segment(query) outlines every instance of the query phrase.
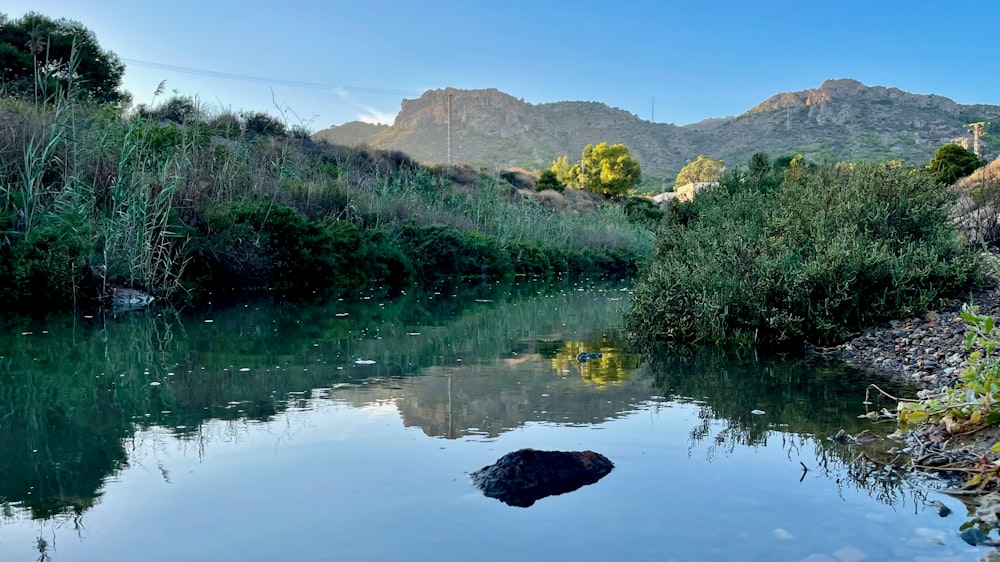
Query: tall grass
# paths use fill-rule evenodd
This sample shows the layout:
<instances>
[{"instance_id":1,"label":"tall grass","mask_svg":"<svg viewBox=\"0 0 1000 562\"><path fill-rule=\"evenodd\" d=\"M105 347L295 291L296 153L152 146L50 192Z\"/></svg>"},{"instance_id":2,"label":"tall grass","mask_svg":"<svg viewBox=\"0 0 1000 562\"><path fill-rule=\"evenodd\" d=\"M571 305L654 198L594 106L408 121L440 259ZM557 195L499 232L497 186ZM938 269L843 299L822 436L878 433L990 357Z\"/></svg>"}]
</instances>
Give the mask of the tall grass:
<instances>
[{"instance_id":1,"label":"tall grass","mask_svg":"<svg viewBox=\"0 0 1000 562\"><path fill-rule=\"evenodd\" d=\"M645 255L652 250L653 234L630 221L618 206L609 204L589 213L553 213L497 176L455 168L428 168L399 153L323 145L312 142L302 131L262 114L243 116L214 111L194 100L180 98L124 115L118 108L88 106L64 95L50 105L0 98L0 237L0 299L12 304L27 295L36 301L44 295L64 301L81 293L105 295L111 286L137 288L167 299L223 277L236 284L247 268L262 264L272 277L261 282L293 290L297 284L293 272L259 261L275 250L272 222L302 215L317 247L294 250L302 255L339 250L338 236L349 232L336 224L348 222L362 232L361 251L384 265L348 278L380 277L407 268L385 265L401 256L393 246L404 242L403 225L444 225L494 238L498 248L520 257L525 243L561 252ZM238 219L249 208L264 209L249 222ZM242 255L258 261L229 269ZM306 287L338 282L330 276ZM325 262L347 264L336 255ZM219 232L218 228L238 228L239 232ZM219 277L220 266L231 274Z\"/></svg>"}]
</instances>

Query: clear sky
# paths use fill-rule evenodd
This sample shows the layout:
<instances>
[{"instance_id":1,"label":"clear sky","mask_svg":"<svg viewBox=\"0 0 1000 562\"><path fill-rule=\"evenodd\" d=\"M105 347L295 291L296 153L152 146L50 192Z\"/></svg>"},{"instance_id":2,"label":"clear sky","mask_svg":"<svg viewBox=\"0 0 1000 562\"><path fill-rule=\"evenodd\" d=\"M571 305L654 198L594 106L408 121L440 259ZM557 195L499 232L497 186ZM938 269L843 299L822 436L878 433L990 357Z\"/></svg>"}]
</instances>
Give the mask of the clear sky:
<instances>
[{"instance_id":1,"label":"clear sky","mask_svg":"<svg viewBox=\"0 0 1000 562\"><path fill-rule=\"evenodd\" d=\"M158 84L165 79L167 90L232 110L283 111L290 122L316 130L354 120L391 123L402 101L434 88L495 88L532 103L572 100L599 101L656 121L681 124L742 113L775 93L815 88L828 78L853 78L870 85L894 86L915 93L936 93L962 103L1000 104L1000 74L994 71L992 28L1000 15L1000 1L980 0L951 4L940 0L795 1L515 0L286 0L275 2L222 0L143 2L131 0L4 0L0 11L15 18L32 9L50 17L75 19L94 31L103 48L116 52L127 65L124 85L138 103L149 103Z\"/></svg>"}]
</instances>

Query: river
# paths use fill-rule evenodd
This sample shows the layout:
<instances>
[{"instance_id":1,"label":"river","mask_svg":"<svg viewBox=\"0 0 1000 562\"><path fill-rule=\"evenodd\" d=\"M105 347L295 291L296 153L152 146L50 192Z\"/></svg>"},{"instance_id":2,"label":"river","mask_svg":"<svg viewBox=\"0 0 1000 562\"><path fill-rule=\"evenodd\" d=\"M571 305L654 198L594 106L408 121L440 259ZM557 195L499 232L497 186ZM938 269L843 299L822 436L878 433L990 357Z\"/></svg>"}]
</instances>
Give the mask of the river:
<instances>
[{"instance_id":1,"label":"river","mask_svg":"<svg viewBox=\"0 0 1000 562\"><path fill-rule=\"evenodd\" d=\"M914 392L874 374L805 358L662 350L641 355L627 351L621 324L630 293L628 284L520 282L512 285L465 284L400 294L369 292L323 303L237 302L180 311L161 309L9 319L0 336L0 561L544 560L768 560L854 562L865 560L978 560L986 551L965 545L958 533L966 512L961 503L937 491L935 483L874 469L858 455L877 458L888 446L842 445L827 439L840 429L888 434L894 428L865 421L864 389L872 381L897 394ZM513 450L524 448L598 451L616 464L608 477L570 493L544 498L527 508L513 507L481 494L468 475ZM576 357L582 352L603 354L582 364ZM941 517L939 501L954 513Z\"/></svg>"}]
</instances>

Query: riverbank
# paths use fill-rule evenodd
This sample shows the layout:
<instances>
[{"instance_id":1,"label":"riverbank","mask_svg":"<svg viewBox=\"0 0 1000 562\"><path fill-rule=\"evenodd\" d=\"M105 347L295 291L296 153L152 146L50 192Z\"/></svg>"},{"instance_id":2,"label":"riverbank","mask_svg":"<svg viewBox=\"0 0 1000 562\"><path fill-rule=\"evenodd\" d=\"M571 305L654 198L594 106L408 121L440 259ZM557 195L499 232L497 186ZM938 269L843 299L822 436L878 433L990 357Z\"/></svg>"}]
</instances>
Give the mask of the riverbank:
<instances>
[{"instance_id":1,"label":"riverbank","mask_svg":"<svg viewBox=\"0 0 1000 562\"><path fill-rule=\"evenodd\" d=\"M838 346L820 351L824 356L838 359L857 367L877 370L906 378L924 387L935 388L947 385L956 379L967 362L970 352L965 349L965 338L968 326L959 314L963 303L957 303L947 309L930 312L925 317L890 321L878 327L866 330L861 334ZM994 286L977 294L972 300L982 314L997 315L1000 311L1000 287Z\"/></svg>"},{"instance_id":2,"label":"riverbank","mask_svg":"<svg viewBox=\"0 0 1000 562\"><path fill-rule=\"evenodd\" d=\"M166 101L157 111L110 108L70 100L47 106L0 95L0 139L0 184L11 188L0 200L0 311L34 313L116 302L121 290L133 291L166 303L198 302L224 294L262 293L284 299L313 298L374 285L401 287L436 284L440 279L478 278L495 281L516 276L556 278L565 275L632 275L653 252L656 213L634 211L639 207L579 189L537 192L532 174L470 165L439 166L418 162L401 153L319 143L302 131L262 114L240 127L240 116L200 106L185 97ZM185 108L179 116L168 108Z\"/></svg>"},{"instance_id":3,"label":"riverbank","mask_svg":"<svg viewBox=\"0 0 1000 562\"><path fill-rule=\"evenodd\" d=\"M925 388L918 393L919 402L899 411L914 419L926 419L915 427L901 422L899 435L906 441L911 458L906 467L911 469L931 472L943 476L952 490L978 506L977 497L995 497L999 481L996 475L1000 466L995 446L1000 440L1000 424L989 421L995 403L989 393L980 387L990 388L992 383L978 370L977 382L959 379L972 365L973 353L983 350L977 345L971 351L965 347L970 325L960 314L964 305L972 305L978 315L1000 317L1000 282L994 274L987 284L963 299L956 298L950 306L928 313L924 317L892 321L867 330L839 346L814 351L828 359L839 360L856 367L875 370L905 379ZM959 401L971 403L982 417L981 423L961 413L971 404L953 404L944 392L951 387L963 387L960 397L971 392L973 397ZM989 257L996 267L997 255L994 251ZM953 406L959 409L946 414Z\"/></svg>"},{"instance_id":4,"label":"riverbank","mask_svg":"<svg viewBox=\"0 0 1000 562\"><path fill-rule=\"evenodd\" d=\"M988 283L964 299L956 298L950 306L928 313L922 317L889 321L877 327L870 328L846 342L834 347L817 350L822 356L840 360L857 367L871 369L906 378L925 388L939 388L953 383L967 364L971 352L964 347L969 325L959 315L963 305L970 304L978 308L978 313L996 317L1000 315L1000 281L994 277ZM995 253L991 259L998 260Z\"/></svg>"}]
</instances>

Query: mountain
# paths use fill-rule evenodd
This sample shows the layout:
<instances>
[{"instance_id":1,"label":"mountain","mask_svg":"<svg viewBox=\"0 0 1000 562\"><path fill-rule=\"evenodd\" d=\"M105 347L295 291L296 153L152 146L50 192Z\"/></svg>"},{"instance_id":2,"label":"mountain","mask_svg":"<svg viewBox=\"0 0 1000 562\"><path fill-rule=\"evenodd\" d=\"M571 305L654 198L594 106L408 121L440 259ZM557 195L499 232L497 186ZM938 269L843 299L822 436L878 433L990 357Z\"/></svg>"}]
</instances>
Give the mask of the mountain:
<instances>
[{"instance_id":1,"label":"mountain","mask_svg":"<svg viewBox=\"0 0 1000 562\"><path fill-rule=\"evenodd\" d=\"M544 168L562 154L577 160L584 146L601 142L624 143L642 163L644 174L671 179L683 165L702 154L734 164L744 163L753 152L764 151L773 156L802 153L809 160L898 159L925 164L942 144L968 136L968 123L1000 120L1000 105L962 105L942 96L913 94L895 88L871 87L851 79L827 80L819 88L775 95L737 117L715 118L684 126L646 121L629 112L595 102L567 101L532 105L495 89L461 90L450 88L426 91L420 98L404 100L392 126L373 126L353 122L316 132L316 140L402 151L425 163L448 161L448 104L451 100L452 160L482 167L509 167ZM995 153L999 147L986 147L986 153Z\"/></svg>"},{"instance_id":2,"label":"mountain","mask_svg":"<svg viewBox=\"0 0 1000 562\"><path fill-rule=\"evenodd\" d=\"M387 125L376 125L359 121L352 121L339 126L332 127L318 132L313 135L314 140L335 144L351 146L355 146L368 143L375 135L388 127Z\"/></svg>"}]
</instances>

